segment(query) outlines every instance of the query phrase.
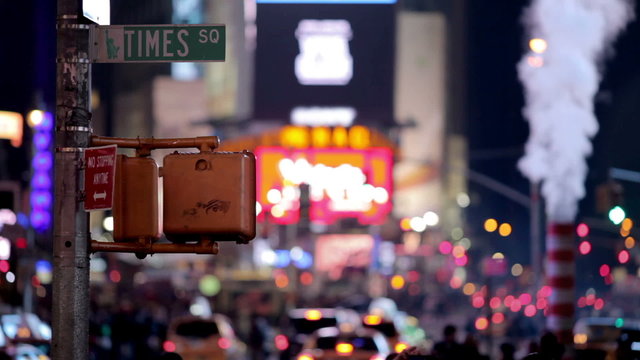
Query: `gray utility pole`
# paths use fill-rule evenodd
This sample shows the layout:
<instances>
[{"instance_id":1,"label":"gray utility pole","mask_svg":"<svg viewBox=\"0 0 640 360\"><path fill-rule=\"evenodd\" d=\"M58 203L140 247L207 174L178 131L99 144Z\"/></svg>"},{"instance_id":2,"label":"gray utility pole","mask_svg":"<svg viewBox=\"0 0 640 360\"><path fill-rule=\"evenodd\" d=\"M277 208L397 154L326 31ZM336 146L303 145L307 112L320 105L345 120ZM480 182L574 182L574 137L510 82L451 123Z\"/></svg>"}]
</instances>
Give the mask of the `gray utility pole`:
<instances>
[{"instance_id":1,"label":"gray utility pole","mask_svg":"<svg viewBox=\"0 0 640 360\"><path fill-rule=\"evenodd\" d=\"M89 358L89 258L88 215L85 211L81 195L83 150L90 145L90 96L89 25L79 23L81 11L81 0L58 0L57 7L56 126L54 227L53 249L54 267L53 271L52 348L52 359L57 360L85 360Z\"/></svg>"}]
</instances>

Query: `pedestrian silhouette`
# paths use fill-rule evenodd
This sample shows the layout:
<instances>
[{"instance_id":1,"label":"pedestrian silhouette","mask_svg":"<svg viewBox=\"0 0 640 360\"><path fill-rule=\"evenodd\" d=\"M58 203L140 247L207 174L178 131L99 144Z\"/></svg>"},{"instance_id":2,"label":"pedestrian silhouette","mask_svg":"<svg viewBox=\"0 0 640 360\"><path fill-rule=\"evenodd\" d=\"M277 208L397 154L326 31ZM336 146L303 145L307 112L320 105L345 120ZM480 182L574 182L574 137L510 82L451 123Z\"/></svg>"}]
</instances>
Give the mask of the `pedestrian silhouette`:
<instances>
[{"instance_id":1,"label":"pedestrian silhouette","mask_svg":"<svg viewBox=\"0 0 640 360\"><path fill-rule=\"evenodd\" d=\"M156 359L159 360L183 360L183 359L178 353L170 352L164 352Z\"/></svg>"},{"instance_id":2,"label":"pedestrian silhouette","mask_svg":"<svg viewBox=\"0 0 640 360\"><path fill-rule=\"evenodd\" d=\"M510 343L504 343L500 345L501 356L501 360L515 360L515 352L516 350L514 345Z\"/></svg>"},{"instance_id":3,"label":"pedestrian silhouette","mask_svg":"<svg viewBox=\"0 0 640 360\"><path fill-rule=\"evenodd\" d=\"M435 344L433 350L433 355L435 355L437 359L450 360L462 359L462 352L461 345L456 341L456 337L457 329L454 325L449 324L444 327L443 332L443 340Z\"/></svg>"}]
</instances>

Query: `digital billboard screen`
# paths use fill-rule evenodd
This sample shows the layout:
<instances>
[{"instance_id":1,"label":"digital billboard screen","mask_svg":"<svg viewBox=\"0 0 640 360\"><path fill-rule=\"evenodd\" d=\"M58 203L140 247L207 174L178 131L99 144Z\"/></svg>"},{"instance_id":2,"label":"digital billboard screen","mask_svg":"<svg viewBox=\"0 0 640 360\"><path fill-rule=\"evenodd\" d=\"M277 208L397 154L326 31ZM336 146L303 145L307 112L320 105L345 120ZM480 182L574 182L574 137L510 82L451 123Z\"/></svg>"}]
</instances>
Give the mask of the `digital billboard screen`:
<instances>
[{"instance_id":1,"label":"digital billboard screen","mask_svg":"<svg viewBox=\"0 0 640 360\"><path fill-rule=\"evenodd\" d=\"M255 64L254 103L254 118L261 119L291 121L294 113L296 118L311 118L315 120L323 116L338 116L355 124L386 126L393 124L393 112L395 13L394 1L381 1L304 3L283 1L259 1L257 5L257 43ZM350 126L342 120L339 125Z\"/></svg>"}]
</instances>

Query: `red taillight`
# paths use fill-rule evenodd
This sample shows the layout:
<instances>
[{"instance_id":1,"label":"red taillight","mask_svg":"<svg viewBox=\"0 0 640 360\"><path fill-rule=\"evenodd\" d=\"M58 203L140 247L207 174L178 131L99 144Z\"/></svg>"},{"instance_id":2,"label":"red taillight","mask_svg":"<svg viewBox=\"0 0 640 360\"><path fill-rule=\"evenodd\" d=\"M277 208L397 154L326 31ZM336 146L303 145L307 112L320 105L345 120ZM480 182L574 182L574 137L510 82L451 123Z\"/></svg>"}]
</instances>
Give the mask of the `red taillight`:
<instances>
[{"instance_id":1,"label":"red taillight","mask_svg":"<svg viewBox=\"0 0 640 360\"><path fill-rule=\"evenodd\" d=\"M173 342L168 340L163 343L163 350L166 352L175 352L176 350L176 344Z\"/></svg>"},{"instance_id":2,"label":"red taillight","mask_svg":"<svg viewBox=\"0 0 640 360\"><path fill-rule=\"evenodd\" d=\"M228 339L223 337L218 339L218 346L222 349L229 349L231 345L231 341Z\"/></svg>"},{"instance_id":3,"label":"red taillight","mask_svg":"<svg viewBox=\"0 0 640 360\"><path fill-rule=\"evenodd\" d=\"M289 346L289 342L287 337L284 335L280 334L276 336L274 340L276 348L281 351L282 351L286 350Z\"/></svg>"}]
</instances>

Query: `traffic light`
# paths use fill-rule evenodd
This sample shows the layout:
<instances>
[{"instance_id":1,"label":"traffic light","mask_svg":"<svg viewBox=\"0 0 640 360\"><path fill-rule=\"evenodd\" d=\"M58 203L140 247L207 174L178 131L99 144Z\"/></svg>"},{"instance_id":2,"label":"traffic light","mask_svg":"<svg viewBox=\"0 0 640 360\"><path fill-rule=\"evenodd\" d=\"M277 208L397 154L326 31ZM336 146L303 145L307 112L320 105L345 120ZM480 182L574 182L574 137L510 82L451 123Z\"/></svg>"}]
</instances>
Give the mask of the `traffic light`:
<instances>
[{"instance_id":1,"label":"traffic light","mask_svg":"<svg viewBox=\"0 0 640 360\"><path fill-rule=\"evenodd\" d=\"M114 231L113 235L115 241L136 241L141 238L147 238L155 240L159 237L158 214L158 180L159 170L155 160L149 157L129 157L125 155L117 155L114 190L113 216L114 222Z\"/></svg>"},{"instance_id":2,"label":"traffic light","mask_svg":"<svg viewBox=\"0 0 640 360\"><path fill-rule=\"evenodd\" d=\"M623 205L623 200L624 190L621 184L612 180L596 186L596 208L599 213L608 214L614 207Z\"/></svg>"},{"instance_id":3,"label":"traffic light","mask_svg":"<svg viewBox=\"0 0 640 360\"><path fill-rule=\"evenodd\" d=\"M222 152L204 151L199 153L189 154L176 152L165 157L162 170L163 184L163 227L165 235L172 242L187 242L209 237L213 240L234 241L245 244L256 236L256 193L255 156L248 151L238 152Z\"/></svg>"},{"instance_id":4,"label":"traffic light","mask_svg":"<svg viewBox=\"0 0 640 360\"><path fill-rule=\"evenodd\" d=\"M622 207L618 206L615 206L609 210L608 215L609 219L616 225L619 225L626 217L626 213Z\"/></svg>"},{"instance_id":5,"label":"traffic light","mask_svg":"<svg viewBox=\"0 0 640 360\"><path fill-rule=\"evenodd\" d=\"M218 241L234 241L246 244L256 236L256 180L255 157L250 151L234 152L215 152L220 140L216 137L179 138L173 139L138 138L134 139L94 137L91 145L105 147L109 145L136 149L136 157L117 155L115 159L115 176L113 196L113 230L114 242L91 241L91 251L130 252L141 258L154 253L185 253L218 254ZM162 148L194 148L200 149L199 153L173 153L164 157L161 169L150 156L151 150ZM158 181L162 176L163 222L160 230L158 215L159 191ZM162 232L171 243L159 241Z\"/></svg>"}]
</instances>

